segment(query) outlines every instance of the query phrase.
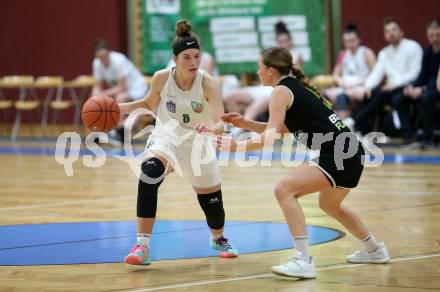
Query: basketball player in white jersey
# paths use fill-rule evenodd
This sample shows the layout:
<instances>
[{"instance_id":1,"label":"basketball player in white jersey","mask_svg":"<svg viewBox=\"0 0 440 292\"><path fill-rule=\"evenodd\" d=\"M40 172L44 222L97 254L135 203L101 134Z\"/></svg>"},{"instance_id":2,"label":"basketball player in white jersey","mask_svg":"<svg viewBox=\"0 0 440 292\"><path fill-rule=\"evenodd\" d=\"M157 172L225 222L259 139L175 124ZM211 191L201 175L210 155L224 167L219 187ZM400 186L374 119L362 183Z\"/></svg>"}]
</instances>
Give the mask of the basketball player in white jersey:
<instances>
[{"instance_id":1,"label":"basketball player in white jersey","mask_svg":"<svg viewBox=\"0 0 440 292\"><path fill-rule=\"evenodd\" d=\"M187 171L192 186L197 195L199 203L206 216L207 223L211 231L210 247L220 251L220 257L236 257L238 253L223 235L225 216L223 206L219 172L213 144L205 144L204 152L215 158L208 163L198 165L200 173L194 173L191 160L193 144L197 138L194 130L200 124L207 124L212 131L219 134L223 132L223 123L220 118L224 110L219 88L213 77L199 70L201 55L198 37L191 30L191 24L183 19L176 24L176 34L173 44L175 67L158 71L154 74L150 86L150 90L143 100L128 103L118 104L122 114L127 114L136 109L143 108L157 112L155 128L149 138L148 143L148 158L142 164L142 171L138 188L137 211L137 242L125 258L125 263L133 265L150 265L150 239L156 215L158 189L164 178L170 172L182 168Z\"/></svg>"},{"instance_id":2,"label":"basketball player in white jersey","mask_svg":"<svg viewBox=\"0 0 440 292\"><path fill-rule=\"evenodd\" d=\"M361 44L361 40L357 28L354 24L348 24L343 34L343 39L344 49L339 53L336 64L333 71L333 76L338 86L327 89L324 93L335 105L335 109L338 116L344 119L350 115L349 106L349 100L362 101L365 96L365 92L363 85L375 64L376 62L376 58L374 52L369 48Z\"/></svg>"}]
</instances>

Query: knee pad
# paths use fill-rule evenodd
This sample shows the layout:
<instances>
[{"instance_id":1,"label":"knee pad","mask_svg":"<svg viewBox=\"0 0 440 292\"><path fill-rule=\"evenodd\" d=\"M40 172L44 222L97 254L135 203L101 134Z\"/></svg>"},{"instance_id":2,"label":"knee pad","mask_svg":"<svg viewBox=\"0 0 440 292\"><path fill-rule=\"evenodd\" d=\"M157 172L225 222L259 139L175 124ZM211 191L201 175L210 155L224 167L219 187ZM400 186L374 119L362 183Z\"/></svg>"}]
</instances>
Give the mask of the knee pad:
<instances>
[{"instance_id":1,"label":"knee pad","mask_svg":"<svg viewBox=\"0 0 440 292\"><path fill-rule=\"evenodd\" d=\"M225 214L223 206L222 195L221 190L208 194L198 194L197 197L200 205L205 214L208 226L212 229L220 229L224 227L225 218Z\"/></svg>"},{"instance_id":2,"label":"knee pad","mask_svg":"<svg viewBox=\"0 0 440 292\"><path fill-rule=\"evenodd\" d=\"M164 178L165 174L165 168L162 162L157 158L153 157L144 161L141 168L142 173L141 174L138 186L137 209L137 217L146 218L153 218L156 216L157 204L157 199L158 189L162 182Z\"/></svg>"}]
</instances>

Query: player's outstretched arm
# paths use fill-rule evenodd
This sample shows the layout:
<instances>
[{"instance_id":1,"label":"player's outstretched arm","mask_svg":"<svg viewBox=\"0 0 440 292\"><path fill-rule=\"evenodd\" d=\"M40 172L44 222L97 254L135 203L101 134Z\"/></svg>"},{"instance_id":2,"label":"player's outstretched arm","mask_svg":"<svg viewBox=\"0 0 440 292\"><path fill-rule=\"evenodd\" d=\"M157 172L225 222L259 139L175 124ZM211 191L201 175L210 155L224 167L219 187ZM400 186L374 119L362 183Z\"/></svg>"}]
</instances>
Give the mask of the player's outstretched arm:
<instances>
[{"instance_id":1,"label":"player's outstretched arm","mask_svg":"<svg viewBox=\"0 0 440 292\"><path fill-rule=\"evenodd\" d=\"M232 112L233 113L228 113L221 116L221 120L222 119L224 123L229 123L233 124L233 126L237 128L241 128L249 131L259 133L263 132L266 128L267 124L266 122L260 122L252 120L245 119L241 114Z\"/></svg>"}]
</instances>

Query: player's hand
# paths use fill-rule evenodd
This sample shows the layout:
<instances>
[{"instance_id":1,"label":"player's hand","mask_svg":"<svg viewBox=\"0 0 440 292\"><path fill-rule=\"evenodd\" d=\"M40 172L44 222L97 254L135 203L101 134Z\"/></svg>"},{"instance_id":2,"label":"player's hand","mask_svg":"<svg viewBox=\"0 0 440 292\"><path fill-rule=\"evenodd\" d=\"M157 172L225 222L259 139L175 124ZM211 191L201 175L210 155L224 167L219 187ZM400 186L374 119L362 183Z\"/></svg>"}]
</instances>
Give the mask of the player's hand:
<instances>
[{"instance_id":1,"label":"player's hand","mask_svg":"<svg viewBox=\"0 0 440 292\"><path fill-rule=\"evenodd\" d=\"M196 124L194 128L197 133L213 133L211 129L205 125L203 124Z\"/></svg>"},{"instance_id":2,"label":"player's hand","mask_svg":"<svg viewBox=\"0 0 440 292\"><path fill-rule=\"evenodd\" d=\"M237 141L233 138L229 136L222 136L218 135L216 141L216 149L220 151L229 152L236 152L237 148Z\"/></svg>"},{"instance_id":3,"label":"player's hand","mask_svg":"<svg viewBox=\"0 0 440 292\"><path fill-rule=\"evenodd\" d=\"M245 126L246 121L247 121L241 114L232 112L233 113L230 113L224 114L220 117L223 122L233 124L234 127L239 128L244 128Z\"/></svg>"}]
</instances>

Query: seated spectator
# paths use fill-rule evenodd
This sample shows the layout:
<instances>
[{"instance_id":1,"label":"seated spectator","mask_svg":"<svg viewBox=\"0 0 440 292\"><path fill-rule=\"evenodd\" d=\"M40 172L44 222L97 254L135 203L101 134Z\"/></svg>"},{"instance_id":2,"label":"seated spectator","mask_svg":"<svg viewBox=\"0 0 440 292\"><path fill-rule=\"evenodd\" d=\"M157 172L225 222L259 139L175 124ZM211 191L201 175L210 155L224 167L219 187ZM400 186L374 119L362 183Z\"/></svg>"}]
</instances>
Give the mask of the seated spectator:
<instances>
[{"instance_id":1,"label":"seated spectator","mask_svg":"<svg viewBox=\"0 0 440 292\"><path fill-rule=\"evenodd\" d=\"M364 89L367 97L353 112L352 117L344 120L345 124L350 127L355 126L356 130L360 131L364 134L372 130L371 122L375 115L381 112L384 105L392 103L392 100L398 98L403 91L404 87L408 85L416 79L420 71L422 58L422 49L417 42L404 38L403 32L398 22L390 17L386 17L383 22L384 26L384 37L388 45L379 52L378 56L378 60L364 84ZM385 77L385 81L384 85L380 86Z\"/></svg>"},{"instance_id":2,"label":"seated spectator","mask_svg":"<svg viewBox=\"0 0 440 292\"><path fill-rule=\"evenodd\" d=\"M345 118L349 116L349 100L362 101L366 95L363 86L366 79L370 73L376 61L375 53L371 49L361 45L361 40L356 26L352 24L348 24L343 34L343 41L344 49L340 52L335 66L333 72L333 76L337 83L338 87L329 88L323 94L330 99L335 106L335 109L340 118Z\"/></svg>"},{"instance_id":3,"label":"seated spectator","mask_svg":"<svg viewBox=\"0 0 440 292\"><path fill-rule=\"evenodd\" d=\"M256 86L250 86L232 91L224 96L225 105L227 112L239 112L244 104L245 108L243 116L247 119L256 120L257 118L268 110L269 100L273 88L269 86L258 85ZM293 60L294 63L302 67L303 63L301 56L297 53L292 51L293 47L292 38L286 26L283 22L278 22L275 26L276 39L278 46L283 47L292 52ZM240 129L234 128L235 135L239 135Z\"/></svg>"},{"instance_id":4,"label":"seated spectator","mask_svg":"<svg viewBox=\"0 0 440 292\"><path fill-rule=\"evenodd\" d=\"M97 40L94 45L94 51L95 57L93 61L93 77L97 80L97 84L92 88L92 96L99 95L107 95L113 97L119 103L142 99L146 94L148 90L144 80L143 76L129 59L119 52L111 51L108 43L104 40ZM121 120L117 129L110 132L109 137L110 142L114 144L121 145L123 141L123 120Z\"/></svg>"},{"instance_id":5,"label":"seated spectator","mask_svg":"<svg viewBox=\"0 0 440 292\"><path fill-rule=\"evenodd\" d=\"M405 144L413 143L416 139L416 127L413 123L410 116L410 106L416 103L420 103L420 111L423 122L423 133L421 140L423 146L429 146L433 144L433 128L435 121L435 117L436 103L440 102L440 93L436 85L436 81L440 64L440 23L436 20L431 20L427 26L427 38L430 45L424 49L422 65L421 71L416 81L405 88L403 92L392 102L398 113Z\"/></svg>"}]
</instances>

